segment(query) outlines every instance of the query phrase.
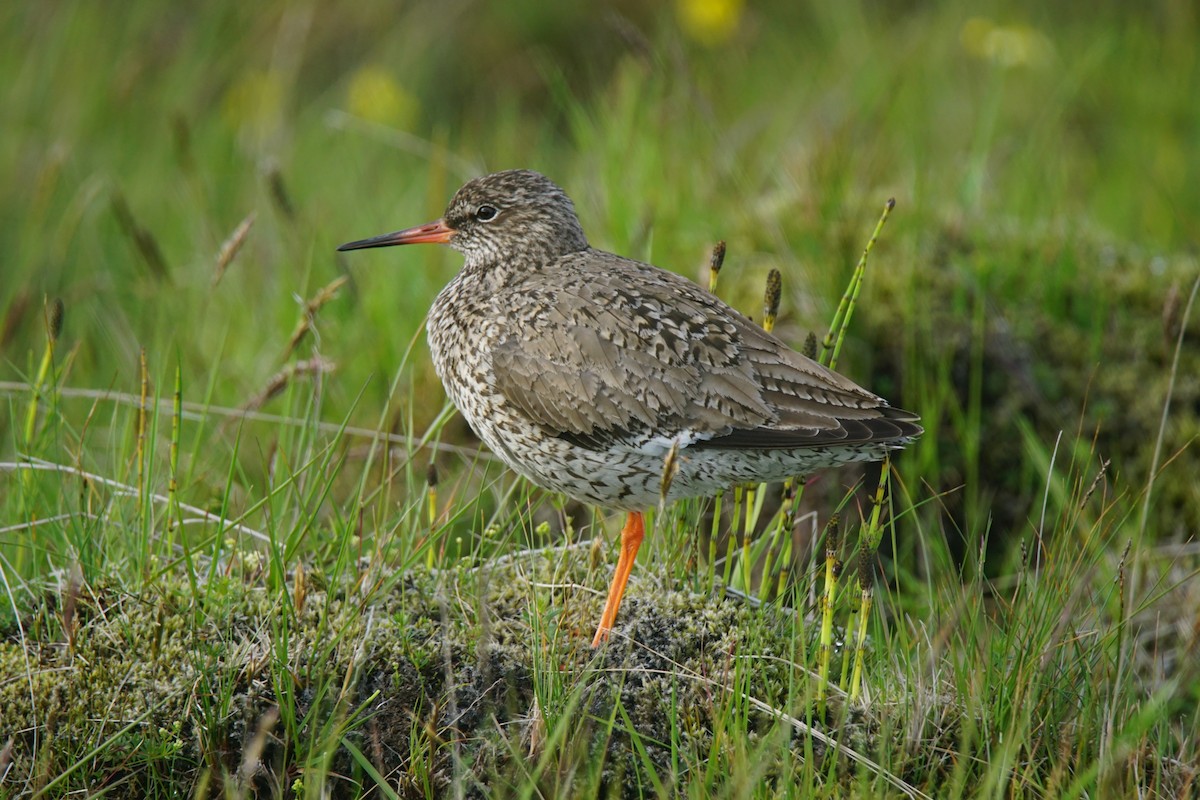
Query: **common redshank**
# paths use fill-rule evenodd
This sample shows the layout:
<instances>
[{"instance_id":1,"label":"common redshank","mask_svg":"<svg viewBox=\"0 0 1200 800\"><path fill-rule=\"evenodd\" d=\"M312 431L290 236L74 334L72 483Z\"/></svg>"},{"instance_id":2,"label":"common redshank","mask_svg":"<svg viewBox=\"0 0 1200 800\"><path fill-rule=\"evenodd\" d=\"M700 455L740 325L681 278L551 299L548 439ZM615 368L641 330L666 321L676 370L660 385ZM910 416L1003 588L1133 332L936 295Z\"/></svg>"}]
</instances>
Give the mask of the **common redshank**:
<instances>
[{"instance_id":1,"label":"common redshank","mask_svg":"<svg viewBox=\"0 0 1200 800\"><path fill-rule=\"evenodd\" d=\"M509 170L470 180L454 196L441 219L421 226L344 244L339 251L420 243L446 243L466 256L464 266L432 303L426 328L435 369L453 403L486 445L510 467L539 486L597 505L626 511L619 559L593 645L601 645L612 627L644 532L643 512L664 500L709 495L735 484L777 480L851 462L879 460L922 433L916 414L890 406L885 400L797 352L710 293L675 273L590 247L570 199L560 187L534 170ZM674 463L674 477L664 480L664 461Z\"/></svg>"}]
</instances>

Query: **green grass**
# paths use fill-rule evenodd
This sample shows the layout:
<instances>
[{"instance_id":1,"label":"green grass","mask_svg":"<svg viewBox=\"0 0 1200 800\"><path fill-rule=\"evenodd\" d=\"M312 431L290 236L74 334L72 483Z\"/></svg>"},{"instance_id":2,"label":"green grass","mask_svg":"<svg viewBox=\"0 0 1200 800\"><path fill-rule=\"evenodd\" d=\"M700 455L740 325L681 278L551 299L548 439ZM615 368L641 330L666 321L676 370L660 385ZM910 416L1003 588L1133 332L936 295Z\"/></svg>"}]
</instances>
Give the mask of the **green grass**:
<instances>
[{"instance_id":1,"label":"green grass","mask_svg":"<svg viewBox=\"0 0 1200 800\"><path fill-rule=\"evenodd\" d=\"M1190 308L1200 210L1198 21L1185 3L1140 10L1105 4L1083 15L1006 3L885 8L851 3L738 7L729 37L706 44L676 5L598 13L582 4L383 8L215 4L197 7L12 4L0 13L0 181L0 609L0 794L15 796L458 796L876 797L907 790L935 797L1196 796L1197 668L1200 388L1200 310ZM460 262L438 247L339 258L336 244L435 218L464 178L515 165L543 170L571 193L593 244L707 279L708 252L718 238L730 244L719 293L760 320L767 271L784 276L779 334L796 345L825 329L886 198L898 204L873 254L838 368L925 419L927 435L897 459L870 620L863 701L851 701L835 686L817 703L822 540L781 530L769 491L755 521L729 491L715 519L702 501L656 512L611 646L596 654L587 647L614 557L610 520L530 489L479 448L436 384L420 327L429 303ZM853 622L858 521L869 507L848 470L808 486L798 515L817 535L840 508L847 578L836 600L839 626ZM716 560L735 506L763 537L745 545L754 561ZM724 590L732 582L772 599L761 607ZM832 651L835 680L853 646ZM431 520L429 464L438 474Z\"/></svg>"}]
</instances>

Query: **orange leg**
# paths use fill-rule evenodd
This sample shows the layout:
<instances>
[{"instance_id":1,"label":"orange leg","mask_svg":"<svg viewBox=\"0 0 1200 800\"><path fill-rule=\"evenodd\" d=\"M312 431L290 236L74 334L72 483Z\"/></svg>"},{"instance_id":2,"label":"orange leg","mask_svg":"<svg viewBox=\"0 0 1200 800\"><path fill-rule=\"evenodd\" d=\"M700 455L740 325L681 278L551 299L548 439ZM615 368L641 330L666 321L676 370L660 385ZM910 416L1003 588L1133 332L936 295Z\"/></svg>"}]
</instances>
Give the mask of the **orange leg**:
<instances>
[{"instance_id":1,"label":"orange leg","mask_svg":"<svg viewBox=\"0 0 1200 800\"><path fill-rule=\"evenodd\" d=\"M592 644L593 648L598 647L606 638L615 621L618 609L639 548L644 538L644 521L642 512L629 512L621 534L621 551L604 611Z\"/></svg>"}]
</instances>

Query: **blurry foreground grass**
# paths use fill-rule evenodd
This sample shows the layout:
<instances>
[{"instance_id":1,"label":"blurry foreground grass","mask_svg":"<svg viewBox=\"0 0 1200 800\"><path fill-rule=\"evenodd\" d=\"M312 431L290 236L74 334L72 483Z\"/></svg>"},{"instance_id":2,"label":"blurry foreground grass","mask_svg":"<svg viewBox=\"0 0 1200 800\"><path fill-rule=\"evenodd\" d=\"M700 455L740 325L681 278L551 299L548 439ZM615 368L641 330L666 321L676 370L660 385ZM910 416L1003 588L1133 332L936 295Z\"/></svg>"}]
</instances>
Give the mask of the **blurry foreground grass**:
<instances>
[{"instance_id":1,"label":"blurry foreground grass","mask_svg":"<svg viewBox=\"0 0 1200 800\"><path fill-rule=\"evenodd\" d=\"M362 4L339 12L311 5L106 8L70 3L13 5L0 12L0 71L6 119L0 134L0 253L0 578L0 791L19 794L342 796L424 794L730 796L1195 796L1197 752L1200 471L1200 311L1191 306L1200 215L1197 18L1185 3L1144 11L1104 5L1084 17L1012 7L882 10L838 3L764 10L732 2L607 7L466 6L463 15ZM782 336L796 344L825 324L883 200L899 205L875 254L841 367L854 378L926 418L928 435L897 462L877 616L872 620L865 703L814 703L815 633L806 613L815 610L817 534L857 476L832 472L807 491L802 528L771 554L790 568L776 603L758 607L721 590L726 562L708 558L739 500L726 492L722 516L695 502L658 514L612 646L596 654L585 647L612 551L592 513L531 492L499 467L444 405L419 330L428 303L458 263L438 249L381 254L351 269L332 253L338 242L433 219L463 178L512 165L541 169L568 188L594 244L703 277L713 240L730 242L721 294L758 319L767 269L783 272ZM851 544L859 499L841 507ZM858 590L849 580L838 618L847 619Z\"/></svg>"}]
</instances>

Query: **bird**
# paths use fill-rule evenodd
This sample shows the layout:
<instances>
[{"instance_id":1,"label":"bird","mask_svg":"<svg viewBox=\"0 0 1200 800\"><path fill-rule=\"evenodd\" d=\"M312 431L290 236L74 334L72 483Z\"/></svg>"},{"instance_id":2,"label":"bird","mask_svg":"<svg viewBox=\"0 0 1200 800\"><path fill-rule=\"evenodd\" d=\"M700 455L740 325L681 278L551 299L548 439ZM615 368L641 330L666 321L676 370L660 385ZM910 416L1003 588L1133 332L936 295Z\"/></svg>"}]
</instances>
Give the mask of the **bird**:
<instances>
[{"instance_id":1,"label":"bird","mask_svg":"<svg viewBox=\"0 0 1200 800\"><path fill-rule=\"evenodd\" d=\"M440 220L340 245L339 251L424 243L445 243L465 256L462 268L434 299L425 324L433 364L448 396L484 444L509 467L538 486L604 508L625 511L619 557L592 646L597 648L610 636L645 530L644 513L662 502L715 494L733 485L778 480L852 462L879 461L922 434L918 414L902 410L792 348L705 289L677 273L592 247L566 191L537 171L516 168L471 179L454 194Z\"/></svg>"}]
</instances>

